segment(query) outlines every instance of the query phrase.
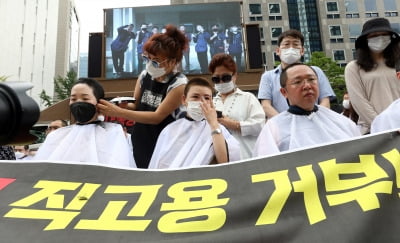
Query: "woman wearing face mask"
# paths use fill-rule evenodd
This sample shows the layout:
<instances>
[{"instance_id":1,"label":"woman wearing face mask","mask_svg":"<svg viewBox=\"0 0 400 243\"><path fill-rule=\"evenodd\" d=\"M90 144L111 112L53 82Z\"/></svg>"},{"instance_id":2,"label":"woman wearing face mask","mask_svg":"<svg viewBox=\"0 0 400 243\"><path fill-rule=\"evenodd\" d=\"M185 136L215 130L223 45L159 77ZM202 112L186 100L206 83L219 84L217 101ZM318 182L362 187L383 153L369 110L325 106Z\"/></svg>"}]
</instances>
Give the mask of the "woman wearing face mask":
<instances>
[{"instance_id":1,"label":"woman wearing face mask","mask_svg":"<svg viewBox=\"0 0 400 243\"><path fill-rule=\"evenodd\" d=\"M240 159L239 144L236 140L226 129L226 128L218 123L216 111L212 102L213 89L211 85L207 80L200 78L194 78L187 83L181 102L187 107L187 116L168 125L161 133L158 139L157 144L150 162L149 168L160 169L190 167L205 165L212 163L225 163L231 161L235 161Z\"/></svg>"},{"instance_id":2,"label":"woman wearing face mask","mask_svg":"<svg viewBox=\"0 0 400 243\"><path fill-rule=\"evenodd\" d=\"M237 75L237 68L236 64L231 56L227 54L220 53L215 55L212 59L209 65L209 70L212 74L212 80L218 93L214 99L214 103L217 110L223 112L218 121L225 126L240 143L241 147L241 158L246 159L252 157L252 151L258 136L265 122L265 115L261 105L255 96L249 92L244 92L235 86Z\"/></svg>"},{"instance_id":3,"label":"woman wearing face mask","mask_svg":"<svg viewBox=\"0 0 400 243\"><path fill-rule=\"evenodd\" d=\"M352 105L359 116L358 124L362 127L362 134L368 134L370 130L370 126L374 118L391 104L395 100L400 97L400 86L396 76L395 68L395 63L400 57L400 49L399 44L400 36L392 29L388 20L384 18L376 18L367 21L363 26L362 32L355 42L355 46L357 54L357 59L349 63L345 69L345 80L347 89L350 96Z\"/></svg>"},{"instance_id":4,"label":"woman wearing face mask","mask_svg":"<svg viewBox=\"0 0 400 243\"><path fill-rule=\"evenodd\" d=\"M104 91L102 87L96 80L81 78L74 85L71 90L70 101L70 110L77 124L60 128L48 134L44 142L40 147L34 158L36 160L46 160L72 162L85 162L97 164L111 165L121 167L130 167L137 168L131 154L122 126L114 123L102 122L96 107L96 105L100 99L104 98Z\"/></svg>"},{"instance_id":5,"label":"woman wearing face mask","mask_svg":"<svg viewBox=\"0 0 400 243\"><path fill-rule=\"evenodd\" d=\"M127 109L119 107L105 100L100 100L98 107L101 113L106 115L125 118L136 122L133 128L132 137L133 153L136 163L139 168L147 168L150 160L158 137L163 128L180 116L181 100L187 79L184 75L178 72L177 68L182 60L183 52L188 46L188 42L184 34L174 26L168 25L164 34L159 33L154 35L145 43L143 57L146 63L146 69L139 76L135 86L134 97L137 102Z\"/></svg>"}]
</instances>

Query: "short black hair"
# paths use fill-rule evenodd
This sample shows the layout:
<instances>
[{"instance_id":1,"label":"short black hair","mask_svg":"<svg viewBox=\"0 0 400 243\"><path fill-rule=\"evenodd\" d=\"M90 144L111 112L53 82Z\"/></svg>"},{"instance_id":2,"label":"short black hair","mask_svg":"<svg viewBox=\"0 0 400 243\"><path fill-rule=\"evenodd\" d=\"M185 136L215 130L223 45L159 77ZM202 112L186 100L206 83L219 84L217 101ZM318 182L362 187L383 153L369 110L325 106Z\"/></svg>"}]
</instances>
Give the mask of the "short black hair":
<instances>
[{"instance_id":1,"label":"short black hair","mask_svg":"<svg viewBox=\"0 0 400 243\"><path fill-rule=\"evenodd\" d=\"M99 82L93 79L89 78L79 78L79 80L72 86L74 86L78 84L85 84L89 86L93 91L93 93L97 100L98 102L100 99L104 99L105 96L103 87L102 86Z\"/></svg>"},{"instance_id":2,"label":"short black hair","mask_svg":"<svg viewBox=\"0 0 400 243\"><path fill-rule=\"evenodd\" d=\"M312 66L302 63L294 63L287 66L283 69L282 70L280 77L280 83L282 88L286 87L286 83L288 78L287 74L287 70L295 66L299 66L301 65L309 67L315 74L318 78L318 76L315 70Z\"/></svg>"},{"instance_id":3,"label":"short black hair","mask_svg":"<svg viewBox=\"0 0 400 243\"><path fill-rule=\"evenodd\" d=\"M278 40L278 45L279 47L281 43L284 38L288 37L292 37L296 39L300 39L302 46L304 46L304 38L303 34L299 31L295 29L290 29L288 30L283 32L279 35Z\"/></svg>"}]
</instances>

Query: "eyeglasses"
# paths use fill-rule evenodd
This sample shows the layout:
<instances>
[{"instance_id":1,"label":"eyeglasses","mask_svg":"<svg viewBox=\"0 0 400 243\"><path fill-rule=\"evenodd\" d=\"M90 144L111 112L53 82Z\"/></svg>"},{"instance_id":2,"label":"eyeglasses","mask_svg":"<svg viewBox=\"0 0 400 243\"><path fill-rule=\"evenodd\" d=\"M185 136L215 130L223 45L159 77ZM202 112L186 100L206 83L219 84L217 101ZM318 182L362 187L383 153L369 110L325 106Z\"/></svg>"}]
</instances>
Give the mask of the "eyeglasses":
<instances>
[{"instance_id":1,"label":"eyeglasses","mask_svg":"<svg viewBox=\"0 0 400 243\"><path fill-rule=\"evenodd\" d=\"M148 56L144 55L142 55L143 59L145 62L146 63L151 62L152 64L155 68L159 68L161 64L167 61L168 59L163 60L165 61L160 62L153 60L151 60Z\"/></svg>"},{"instance_id":2,"label":"eyeglasses","mask_svg":"<svg viewBox=\"0 0 400 243\"><path fill-rule=\"evenodd\" d=\"M304 79L300 80L302 79L294 80L295 81L288 83L291 85L296 87L301 86L302 86L306 83L312 85L318 84L317 83L317 79L315 78L306 78L308 79Z\"/></svg>"},{"instance_id":3,"label":"eyeglasses","mask_svg":"<svg viewBox=\"0 0 400 243\"><path fill-rule=\"evenodd\" d=\"M213 76L211 79L213 83L218 83L222 80L224 83L229 82L232 80L232 75L226 74L224 75L220 76L222 77L217 76Z\"/></svg>"}]
</instances>

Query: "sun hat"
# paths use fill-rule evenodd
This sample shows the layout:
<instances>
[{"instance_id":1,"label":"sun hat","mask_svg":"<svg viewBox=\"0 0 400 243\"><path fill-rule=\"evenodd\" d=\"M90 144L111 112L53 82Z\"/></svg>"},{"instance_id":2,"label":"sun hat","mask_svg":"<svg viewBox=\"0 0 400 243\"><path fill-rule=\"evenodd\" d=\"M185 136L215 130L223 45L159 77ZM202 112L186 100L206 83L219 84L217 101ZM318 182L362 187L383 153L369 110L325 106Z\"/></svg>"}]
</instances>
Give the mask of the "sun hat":
<instances>
[{"instance_id":1,"label":"sun hat","mask_svg":"<svg viewBox=\"0 0 400 243\"><path fill-rule=\"evenodd\" d=\"M361 35L356 39L355 46L356 49L363 47L367 47L367 37L370 33L379 32L389 32L391 36L392 40L399 41L400 37L398 33L397 33L392 29L388 20L384 18L375 18L369 20L364 23Z\"/></svg>"}]
</instances>

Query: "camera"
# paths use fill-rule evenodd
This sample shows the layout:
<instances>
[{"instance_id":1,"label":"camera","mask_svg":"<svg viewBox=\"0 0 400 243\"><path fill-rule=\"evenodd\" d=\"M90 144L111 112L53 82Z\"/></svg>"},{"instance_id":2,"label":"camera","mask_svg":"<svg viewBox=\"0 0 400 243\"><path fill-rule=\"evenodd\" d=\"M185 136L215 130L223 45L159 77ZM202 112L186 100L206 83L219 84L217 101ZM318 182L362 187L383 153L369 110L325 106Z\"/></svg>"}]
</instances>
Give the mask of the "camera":
<instances>
[{"instance_id":1,"label":"camera","mask_svg":"<svg viewBox=\"0 0 400 243\"><path fill-rule=\"evenodd\" d=\"M0 83L0 145L4 145L11 144L15 145L20 144L28 144L33 142L38 138L32 134L29 131L39 118L40 114L40 109L36 102L26 94L26 91L32 88L32 84L28 82L13 81L11 82L6 82Z\"/></svg>"},{"instance_id":2,"label":"camera","mask_svg":"<svg viewBox=\"0 0 400 243\"><path fill-rule=\"evenodd\" d=\"M218 111L217 109L216 114L217 112L217 118L222 118L223 117L222 112L223 111Z\"/></svg>"}]
</instances>

